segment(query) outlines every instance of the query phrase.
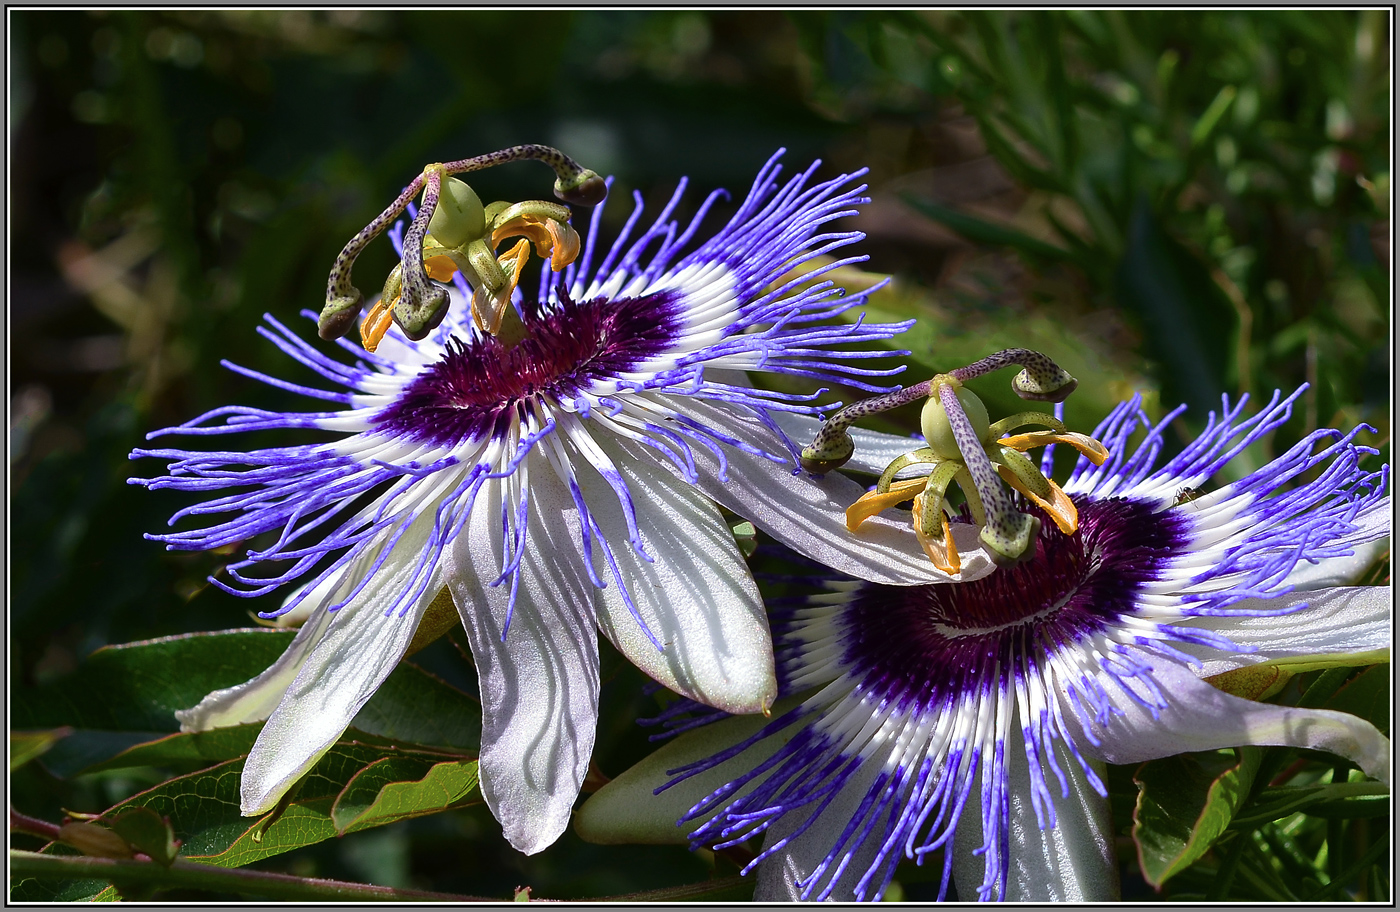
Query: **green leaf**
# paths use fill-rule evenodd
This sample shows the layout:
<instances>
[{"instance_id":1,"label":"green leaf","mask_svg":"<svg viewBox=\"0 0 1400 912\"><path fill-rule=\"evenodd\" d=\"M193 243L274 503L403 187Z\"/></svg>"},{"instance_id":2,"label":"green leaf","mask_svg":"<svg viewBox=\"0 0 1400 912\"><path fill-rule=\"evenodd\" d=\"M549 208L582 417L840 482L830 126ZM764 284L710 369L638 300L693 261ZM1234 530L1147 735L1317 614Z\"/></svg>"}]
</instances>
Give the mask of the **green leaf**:
<instances>
[{"instance_id":1,"label":"green leaf","mask_svg":"<svg viewBox=\"0 0 1400 912\"><path fill-rule=\"evenodd\" d=\"M1390 728L1390 701L1389 662L1370 667L1349 681L1326 702L1325 709L1348 713L1370 722L1388 737Z\"/></svg>"},{"instance_id":2,"label":"green leaf","mask_svg":"<svg viewBox=\"0 0 1400 912\"><path fill-rule=\"evenodd\" d=\"M1163 229L1144 197L1135 205L1129 226L1126 250L1116 270L1115 297L1118 308L1141 319L1146 352L1158 365L1164 403L1186 402L1193 420L1202 422L1209 411L1220 407L1220 392L1226 388L1223 366L1231 364L1238 328L1234 308L1199 259Z\"/></svg>"},{"instance_id":3,"label":"green leaf","mask_svg":"<svg viewBox=\"0 0 1400 912\"><path fill-rule=\"evenodd\" d=\"M1212 133L1220 120L1229 109L1235 100L1237 93L1236 86L1228 85L1221 88L1206 110L1194 125L1191 131L1190 143L1192 147L1199 147Z\"/></svg>"},{"instance_id":4,"label":"green leaf","mask_svg":"<svg viewBox=\"0 0 1400 912\"><path fill-rule=\"evenodd\" d=\"M333 806L330 814L340 834L358 831L404 819L432 814L466 803L477 793L477 760L467 760L440 762L422 770L423 762L417 758L390 757L366 767L351 780Z\"/></svg>"},{"instance_id":5,"label":"green leaf","mask_svg":"<svg viewBox=\"0 0 1400 912\"><path fill-rule=\"evenodd\" d=\"M1381 783L1363 780L1354 782L1329 783L1307 786L1284 786L1271 788L1237 814L1230 827L1234 829L1252 829L1266 822L1284 818L1300 812L1313 816L1329 818L1375 817L1388 813L1389 787Z\"/></svg>"},{"instance_id":6,"label":"green leaf","mask_svg":"<svg viewBox=\"0 0 1400 912\"><path fill-rule=\"evenodd\" d=\"M103 821L139 806L169 819L174 836L181 840L180 856L226 867L237 867L340 835L331 814L333 806L352 781L367 768L392 758L399 768L431 769L433 764L447 759L441 754L414 754L383 745L340 741L321 758L279 814L275 812L257 818L245 817L240 812L239 786L244 759L231 760L211 768L171 779L120 804L103 814ZM355 829L367 829L399 818L375 814L357 822Z\"/></svg>"},{"instance_id":7,"label":"green leaf","mask_svg":"<svg viewBox=\"0 0 1400 912\"><path fill-rule=\"evenodd\" d=\"M80 728L113 731L167 732L179 729L173 711L193 706L209 692L241 683L261 673L281 655L294 634L290 631L257 628L218 632L190 634L100 648L85 659L75 673L59 681L36 688L29 698L12 707L16 728L36 728L67 724Z\"/></svg>"},{"instance_id":8,"label":"green leaf","mask_svg":"<svg viewBox=\"0 0 1400 912\"><path fill-rule=\"evenodd\" d=\"M289 645L293 632L256 628L178 636L98 649L69 677L39 689L30 700L15 705L13 713L20 728L43 727L45 718L70 723L80 729L53 746L43 762L55 775L66 778L84 771L146 765L184 767L241 756L249 750L261 725L248 725L202 733L171 734L179 728L173 712L195 705L210 691L243 683L265 670ZM480 743L480 702L414 664L401 663L353 720L353 727L369 735L411 746L476 752Z\"/></svg>"},{"instance_id":9,"label":"green leaf","mask_svg":"<svg viewBox=\"0 0 1400 912\"><path fill-rule=\"evenodd\" d=\"M252 723L204 732L191 732L166 735L154 740L144 740L101 762L86 767L83 771L88 773L139 766L164 766L200 768L222 761L245 756L251 749L264 723Z\"/></svg>"},{"instance_id":10,"label":"green leaf","mask_svg":"<svg viewBox=\"0 0 1400 912\"><path fill-rule=\"evenodd\" d=\"M906 194L903 199L911 206L929 218L945 225L975 243L997 246L1008 246L1032 258L1047 261L1076 261L1072 252L1037 239L1015 229L987 221L932 202Z\"/></svg>"},{"instance_id":11,"label":"green leaf","mask_svg":"<svg viewBox=\"0 0 1400 912\"><path fill-rule=\"evenodd\" d=\"M148 855L152 861L167 867L173 862L177 854L179 845L168 821L147 807L131 807L108 821L108 826L134 848Z\"/></svg>"},{"instance_id":12,"label":"green leaf","mask_svg":"<svg viewBox=\"0 0 1400 912\"><path fill-rule=\"evenodd\" d=\"M1235 752L1223 751L1186 754L1146 762L1133 777L1139 788L1133 831L1144 880L1157 887L1204 855L1228 826L1248 794L1262 753L1256 748L1244 747Z\"/></svg>"},{"instance_id":13,"label":"green leaf","mask_svg":"<svg viewBox=\"0 0 1400 912\"><path fill-rule=\"evenodd\" d=\"M15 770L46 752L62 739L73 733L73 728L66 726L44 731L10 731L10 770Z\"/></svg>"},{"instance_id":14,"label":"green leaf","mask_svg":"<svg viewBox=\"0 0 1400 912\"><path fill-rule=\"evenodd\" d=\"M40 762L52 774L61 778L69 778L113 756L118 755L136 746L165 736L162 732L139 731L110 731L81 729L59 742L43 756Z\"/></svg>"}]
</instances>

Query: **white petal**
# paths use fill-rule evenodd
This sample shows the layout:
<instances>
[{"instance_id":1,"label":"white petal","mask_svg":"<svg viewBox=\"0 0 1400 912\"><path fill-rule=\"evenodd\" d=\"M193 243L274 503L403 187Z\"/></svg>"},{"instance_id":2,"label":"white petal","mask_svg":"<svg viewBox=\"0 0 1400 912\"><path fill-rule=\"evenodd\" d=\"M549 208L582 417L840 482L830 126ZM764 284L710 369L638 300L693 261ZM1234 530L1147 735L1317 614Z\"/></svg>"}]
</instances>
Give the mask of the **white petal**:
<instances>
[{"instance_id":1,"label":"white petal","mask_svg":"<svg viewBox=\"0 0 1400 912\"><path fill-rule=\"evenodd\" d=\"M777 853L759 864L754 898L756 902L803 902L801 881L812 873L831 853L844 828L856 815L882 765L877 760L865 764L843 787L812 826ZM856 902L855 888L875 861L880 844L878 839L870 839L856 847L846 846L853 854L828 896L830 902ZM763 844L765 849L793 832L807 819L818 804L785 813L766 831ZM897 813L901 808L896 806L882 813L872 832L883 834L891 810ZM828 883L824 878L811 896L826 890ZM868 888L871 894L881 885L877 875Z\"/></svg>"},{"instance_id":2,"label":"white petal","mask_svg":"<svg viewBox=\"0 0 1400 912\"><path fill-rule=\"evenodd\" d=\"M586 772L597 729L598 656L591 590L563 516L574 509L571 499L542 455L531 454L529 535L520 569L518 595L503 643L510 581L492 587L502 565L501 485L488 484L476 499L466 533L459 536L446 560L448 584L463 621L477 666L483 711L483 727L480 778L483 796L512 846L526 854L535 854L552 844L564 830Z\"/></svg>"},{"instance_id":3,"label":"white petal","mask_svg":"<svg viewBox=\"0 0 1400 912\"><path fill-rule=\"evenodd\" d=\"M608 586L597 593L599 627L626 657L655 680L680 694L732 713L760 712L771 704L777 693L772 644L762 600L730 530L710 500L695 487L645 461L618 453L613 459L632 495L639 534L651 562L644 560L629 543L622 508L612 488L591 467L577 466L579 482L593 518L603 530L631 597L648 630L665 648L658 649L632 615L600 549L595 544L594 571Z\"/></svg>"},{"instance_id":4,"label":"white petal","mask_svg":"<svg viewBox=\"0 0 1400 912\"><path fill-rule=\"evenodd\" d=\"M1118 900L1120 891L1113 842L1113 827L1108 801L1092 788L1079 765L1060 741L1055 742L1056 757L1070 785L1070 796L1062 799L1057 778L1047 768L1045 777L1053 799L1056 821L1048 830L1041 830L1031 799L1031 783L1028 758L1020 743L1006 745L1008 791L1009 795L1007 895L1003 900L1013 902L1110 902ZM960 820L954 841L953 874L960 902L972 902L985 878L984 856L972 854L983 844L979 783L974 787Z\"/></svg>"},{"instance_id":5,"label":"white petal","mask_svg":"<svg viewBox=\"0 0 1400 912\"><path fill-rule=\"evenodd\" d=\"M1343 537L1338 543L1350 546L1354 552L1350 557L1333 558L1313 563L1300 563L1285 581L1298 590L1351 585L1389 549L1392 518L1390 497L1386 496L1370 504L1356 519L1357 531Z\"/></svg>"},{"instance_id":6,"label":"white petal","mask_svg":"<svg viewBox=\"0 0 1400 912\"><path fill-rule=\"evenodd\" d=\"M800 728L792 725L710 770L697 774L658 794L654 791L672 779L667 771L697 762L750 738L772 720L752 715L724 719L680 735L666 743L637 764L616 777L589 798L575 814L573 824L575 832L586 841L598 844L689 844L689 834L705 821L677 825L682 816L714 791L757 766L784 745ZM782 701L772 710L775 719L800 701L792 699ZM734 795L739 796L752 789L752 784Z\"/></svg>"},{"instance_id":7,"label":"white petal","mask_svg":"<svg viewBox=\"0 0 1400 912\"><path fill-rule=\"evenodd\" d=\"M297 608L310 608L310 614L282 655L265 671L246 683L214 691L206 696L194 707L174 712L183 732L201 731L265 720L271 715L302 668L308 656L321 641L335 616L323 610L334 590L339 590L344 577L332 577L320 584Z\"/></svg>"},{"instance_id":8,"label":"white petal","mask_svg":"<svg viewBox=\"0 0 1400 912\"><path fill-rule=\"evenodd\" d=\"M1383 587L1356 587L1297 592L1273 600L1248 600L1231 607L1242 610L1271 610L1306 603L1308 608L1273 617L1228 617L1194 618L1178 626L1213 630L1252 652L1222 652L1212 647L1190 644L1172 644L1178 649L1203 660L1197 674L1204 678L1237 668L1262 664L1292 665L1313 657L1357 655L1357 665L1386 660L1392 637L1392 591Z\"/></svg>"},{"instance_id":9,"label":"white petal","mask_svg":"<svg viewBox=\"0 0 1400 912\"><path fill-rule=\"evenodd\" d=\"M955 525L955 538L962 557L962 572L952 577L937 570L919 545L908 520L882 515L869 519L856 534L845 529L845 509L866 491L863 487L835 472L816 480L804 474L794 476L792 463L781 464L725 446L727 481L719 481L720 462L704 447L694 446L700 488L718 502L746 518L774 538L822 564L852 576L876 582L897 585L976 580L991 573L996 567L978 539L978 530L970 524ZM773 453L782 449L775 435L755 419L735 413L719 405L674 397L657 397L664 400L664 407L720 432Z\"/></svg>"},{"instance_id":10,"label":"white petal","mask_svg":"<svg viewBox=\"0 0 1400 912\"><path fill-rule=\"evenodd\" d=\"M854 453L843 469L880 476L892 460L928 444L920 437L902 436L854 427L847 430L855 445ZM810 443L824 423L814 417L794 413L772 411L775 421L800 449ZM924 467L923 472L906 470L898 476L921 474L926 474L928 467Z\"/></svg>"},{"instance_id":11,"label":"white petal","mask_svg":"<svg viewBox=\"0 0 1400 912\"><path fill-rule=\"evenodd\" d=\"M1356 762L1366 774L1389 783L1390 742L1370 723L1349 714L1252 702L1225 693L1198 679L1193 672L1173 660L1151 657L1152 677L1168 702L1154 719L1151 710L1125 695L1106 673L1098 678L1121 712L1113 715L1107 727L1095 722L1092 726L1102 745L1081 744L1081 749L1114 764L1133 763L1182 753L1248 745L1279 745L1327 751ZM1074 710L1066 699L1066 715Z\"/></svg>"},{"instance_id":12,"label":"white petal","mask_svg":"<svg viewBox=\"0 0 1400 912\"><path fill-rule=\"evenodd\" d=\"M348 604L336 611L262 730L244 766L241 787L242 813L251 816L270 810L337 739L402 658L415 633L421 616L442 586L434 580L406 615L385 617L382 611L409 585L421 551L433 526L433 511L428 511L408 529L368 584Z\"/></svg>"}]
</instances>

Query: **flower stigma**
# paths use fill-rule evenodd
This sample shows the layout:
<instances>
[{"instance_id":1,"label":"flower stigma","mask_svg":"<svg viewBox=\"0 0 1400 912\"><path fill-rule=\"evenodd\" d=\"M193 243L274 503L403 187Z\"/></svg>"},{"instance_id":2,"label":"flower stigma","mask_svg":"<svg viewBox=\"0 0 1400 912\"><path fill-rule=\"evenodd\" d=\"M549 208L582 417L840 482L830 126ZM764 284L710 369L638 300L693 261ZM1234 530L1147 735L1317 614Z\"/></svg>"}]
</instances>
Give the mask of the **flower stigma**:
<instances>
[{"instance_id":1,"label":"flower stigma","mask_svg":"<svg viewBox=\"0 0 1400 912\"><path fill-rule=\"evenodd\" d=\"M409 340L420 341L443 322L451 297L441 285L459 274L472 288L471 309L477 327L512 347L526 336L526 328L510 303L532 248L558 273L575 260L581 247L580 237L570 224L571 212L567 206L543 200L499 201L484 206L471 186L451 175L482 170L500 164L531 159L546 162L556 173L554 195L564 202L592 207L607 197L604 179L549 146L526 144L468 159L428 165L388 208L353 237L338 256L329 275L326 302L318 318L318 334L327 341L345 336L356 323L364 304L364 296L350 279L357 255L421 195L417 210L405 235L401 262L390 272L379 298L359 325L364 347L372 353L392 324L397 323ZM496 251L509 238L521 238L502 253Z\"/></svg>"},{"instance_id":2,"label":"flower stigma","mask_svg":"<svg viewBox=\"0 0 1400 912\"><path fill-rule=\"evenodd\" d=\"M1036 411L1021 412L992 423L981 399L963 385L966 380L1015 364L1023 368L1011 385L1021 399L1061 403L1076 389L1077 381L1045 355L1026 349L1009 349L896 392L855 402L827 420L801 456L802 466L819 475L845 464L854 453L854 443L847 430L856 420L925 398L920 427L926 444L889 462L876 487L847 508L846 525L853 533L869 518L896 504L913 500L912 524L920 544L938 569L953 575L961 570L961 560L954 540L946 494L950 484L958 484L981 538L998 564L1012 564L1033 557L1040 528L1039 517L1016 509L1013 491L1039 507L1067 535L1078 530L1078 511L1066 493L1024 454L1034 447L1065 442L1101 466L1110 453L1097 439L1070 431L1058 418ZM931 467L925 476L895 480L900 471L919 464ZM1046 429L1011 433L1036 424Z\"/></svg>"}]
</instances>

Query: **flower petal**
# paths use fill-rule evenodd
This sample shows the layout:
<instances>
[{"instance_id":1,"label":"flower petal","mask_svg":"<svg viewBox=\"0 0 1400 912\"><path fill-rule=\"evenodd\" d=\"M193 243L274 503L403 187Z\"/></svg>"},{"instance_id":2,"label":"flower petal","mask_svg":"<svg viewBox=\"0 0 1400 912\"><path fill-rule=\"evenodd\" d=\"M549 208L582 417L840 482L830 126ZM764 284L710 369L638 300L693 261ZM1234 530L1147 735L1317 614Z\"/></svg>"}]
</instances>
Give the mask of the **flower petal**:
<instances>
[{"instance_id":1,"label":"flower petal","mask_svg":"<svg viewBox=\"0 0 1400 912\"><path fill-rule=\"evenodd\" d=\"M1064 772L1070 786L1069 797L1061 797L1057 781L1048 773L1055 813L1055 824L1042 831L1031 800L1032 787L1028 759L1020 744L1006 746L1009 807L1009 816L1005 824L1008 837L1006 902L1111 902L1119 899L1119 885L1109 802L1095 791L1080 767L1061 742L1055 742L1059 768ZM954 842L953 874L960 901L973 901L985 877L984 857L979 851L983 841L979 788L974 787L960 819Z\"/></svg>"},{"instance_id":2,"label":"flower petal","mask_svg":"<svg viewBox=\"0 0 1400 912\"><path fill-rule=\"evenodd\" d=\"M214 691L203 698L195 707L174 712L183 732L195 732L265 720L271 715L300 671L311 653L324 637L335 615L324 610L333 589L338 589L344 577L333 577L325 581L298 606L297 611L310 607L312 611L282 655L266 670L246 683Z\"/></svg>"},{"instance_id":3,"label":"flower petal","mask_svg":"<svg viewBox=\"0 0 1400 912\"><path fill-rule=\"evenodd\" d=\"M1354 550L1352 556L1327 559L1314 563L1301 562L1287 578L1286 583L1298 589L1313 589L1334 586L1345 586L1356 582L1361 574L1389 550L1392 519L1390 496L1372 501L1354 520L1357 530L1336 540L1333 544L1348 545Z\"/></svg>"},{"instance_id":4,"label":"flower petal","mask_svg":"<svg viewBox=\"0 0 1400 912\"><path fill-rule=\"evenodd\" d=\"M719 461L706 448L694 448L700 489L716 501L753 522L760 529L808 557L850 576L895 585L974 580L988 575L996 569L972 524L955 524L955 537L962 560L961 572L953 578L934 567L906 521L886 516L871 517L856 534L845 530L845 509L862 495L865 488L834 472L819 479L794 475L792 462L780 463L727 446L724 450L727 463L722 481ZM755 419L720 406L676 397L664 397L664 407L705 427L712 428L756 448L772 452L781 448L772 432Z\"/></svg>"},{"instance_id":5,"label":"flower petal","mask_svg":"<svg viewBox=\"0 0 1400 912\"><path fill-rule=\"evenodd\" d=\"M599 628L630 661L656 681L685 696L732 713L760 712L772 704L777 692L771 637L761 597L727 524L705 494L670 473L656 470L653 460L619 454L613 460L636 505L636 525L645 550L654 560L646 561L627 542L627 525L619 499L602 477L588 467L578 467L578 479L590 512L604 533L630 597L647 630L664 646L658 649L630 611L615 579L596 594ZM611 579L606 559L595 551L595 569L600 579Z\"/></svg>"},{"instance_id":6,"label":"flower petal","mask_svg":"<svg viewBox=\"0 0 1400 912\"><path fill-rule=\"evenodd\" d=\"M1232 607L1245 611L1262 612L1306 604L1306 608L1275 616L1194 618L1178 626L1214 630L1250 652L1222 652L1212 647L1180 642L1173 646L1202 660L1199 676L1205 677L1242 667L1265 664L1292 665L1312 657L1358 655L1357 665L1386 660L1392 639L1392 591L1384 587L1355 587L1296 592L1271 600L1245 600Z\"/></svg>"},{"instance_id":7,"label":"flower petal","mask_svg":"<svg viewBox=\"0 0 1400 912\"><path fill-rule=\"evenodd\" d=\"M716 789L766 759L798 731L791 726L777 736L762 740L742 753L658 793L654 792L672 778L667 771L688 765L747 740L771 721L763 717L751 715L726 718L679 735L615 778L588 799L573 817L574 830L583 840L597 844L690 844L689 834L704 821L677 824L686 813ZM800 701L785 699L773 709L775 718ZM753 783L734 794L741 795L758 784Z\"/></svg>"},{"instance_id":8,"label":"flower petal","mask_svg":"<svg viewBox=\"0 0 1400 912\"><path fill-rule=\"evenodd\" d=\"M434 522L430 511L411 525L363 589L332 617L258 737L244 767L241 786L242 814L252 816L270 810L337 740L361 708L400 661L413 638L420 618L442 586L431 583L405 616L384 617L381 606L391 603L410 583Z\"/></svg>"},{"instance_id":9,"label":"flower petal","mask_svg":"<svg viewBox=\"0 0 1400 912\"><path fill-rule=\"evenodd\" d=\"M816 811L822 815L817 822L759 865L754 898L756 902L803 902L803 881L830 857L844 826L856 817L881 769L880 762L867 762L851 778L823 810L821 802L781 815L765 832L763 845L765 849L794 832ZM850 860L833 885L823 878L821 890L830 889L829 900L836 902L859 902L855 892L857 884L875 864L880 845L879 838L869 838L853 849ZM874 828L876 834L883 833L891 810L896 814L902 809L896 804L881 815ZM871 894L883 884L878 878L868 889Z\"/></svg>"},{"instance_id":10,"label":"flower petal","mask_svg":"<svg viewBox=\"0 0 1400 912\"><path fill-rule=\"evenodd\" d=\"M1090 724L1102 744L1081 743L1081 750L1112 763L1134 763L1180 753L1249 745L1282 745L1326 751L1356 762L1366 774L1389 784L1390 743L1372 724L1349 714L1252 702L1223 693L1200 679L1184 665L1170 659L1154 659L1151 677L1161 692L1172 696L1161 705L1152 705L1155 701L1135 678L1123 678L1142 699L1128 698L1109 674L1101 674L1099 682L1115 701L1117 710L1106 725L1096 721ZM1065 700L1067 711L1075 712L1070 700Z\"/></svg>"},{"instance_id":11,"label":"flower petal","mask_svg":"<svg viewBox=\"0 0 1400 912\"><path fill-rule=\"evenodd\" d=\"M480 776L482 794L512 846L528 855L552 845L565 828L586 772L596 733L598 686L598 655L590 584L575 553L578 547L561 518L575 507L543 456L530 455L529 534L521 561L515 605L509 609L511 578L491 587L502 567L501 485L485 485L475 503L467 526L445 558L446 580L460 612L476 663L484 712Z\"/></svg>"}]
</instances>

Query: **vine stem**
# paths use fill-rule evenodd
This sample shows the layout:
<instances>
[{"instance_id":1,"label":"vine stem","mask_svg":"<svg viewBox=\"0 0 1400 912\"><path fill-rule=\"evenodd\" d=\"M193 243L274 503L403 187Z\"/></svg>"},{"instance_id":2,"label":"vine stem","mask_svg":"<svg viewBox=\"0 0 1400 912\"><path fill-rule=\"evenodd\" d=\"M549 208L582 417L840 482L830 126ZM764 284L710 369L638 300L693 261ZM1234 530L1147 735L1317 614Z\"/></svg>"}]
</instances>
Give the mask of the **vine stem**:
<instances>
[{"instance_id":1,"label":"vine stem","mask_svg":"<svg viewBox=\"0 0 1400 912\"><path fill-rule=\"evenodd\" d=\"M98 878L124 885L147 885L158 889L191 888L258 896L273 900L296 901L463 902L501 903L503 899L393 888L359 883L300 877L286 874L230 868L177 859L168 869L153 862L78 856L49 855L12 849L9 856L11 878Z\"/></svg>"},{"instance_id":2,"label":"vine stem","mask_svg":"<svg viewBox=\"0 0 1400 912\"><path fill-rule=\"evenodd\" d=\"M10 808L10 832L19 832L54 841L59 838L60 827L52 823L22 814L13 808Z\"/></svg>"}]
</instances>

